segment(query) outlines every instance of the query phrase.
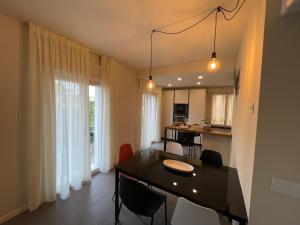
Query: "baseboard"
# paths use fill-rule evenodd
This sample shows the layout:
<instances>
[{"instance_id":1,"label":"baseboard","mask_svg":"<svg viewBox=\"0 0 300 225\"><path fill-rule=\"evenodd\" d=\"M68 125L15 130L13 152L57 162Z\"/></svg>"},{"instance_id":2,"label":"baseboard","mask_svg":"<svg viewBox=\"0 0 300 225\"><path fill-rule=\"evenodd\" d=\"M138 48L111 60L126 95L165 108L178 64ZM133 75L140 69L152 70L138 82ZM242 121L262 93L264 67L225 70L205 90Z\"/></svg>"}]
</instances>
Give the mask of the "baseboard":
<instances>
[{"instance_id":1,"label":"baseboard","mask_svg":"<svg viewBox=\"0 0 300 225\"><path fill-rule=\"evenodd\" d=\"M5 215L0 217L0 224L1 224L11 219L24 212L27 210L28 210L28 206L26 205L23 206Z\"/></svg>"}]
</instances>

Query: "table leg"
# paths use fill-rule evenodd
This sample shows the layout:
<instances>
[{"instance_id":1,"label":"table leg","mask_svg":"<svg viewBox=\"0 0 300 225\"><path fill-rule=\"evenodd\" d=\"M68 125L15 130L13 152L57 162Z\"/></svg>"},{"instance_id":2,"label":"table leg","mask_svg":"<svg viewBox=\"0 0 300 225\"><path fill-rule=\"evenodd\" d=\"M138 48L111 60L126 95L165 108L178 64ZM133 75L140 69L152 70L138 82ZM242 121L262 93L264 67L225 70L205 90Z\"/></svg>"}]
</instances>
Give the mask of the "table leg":
<instances>
[{"instance_id":1,"label":"table leg","mask_svg":"<svg viewBox=\"0 0 300 225\"><path fill-rule=\"evenodd\" d=\"M164 151L166 151L166 147L167 137L167 130L165 127L164 132Z\"/></svg>"},{"instance_id":2,"label":"table leg","mask_svg":"<svg viewBox=\"0 0 300 225\"><path fill-rule=\"evenodd\" d=\"M117 224L119 219L118 216L119 218L119 171L120 170L116 169L115 174L115 224Z\"/></svg>"}]
</instances>

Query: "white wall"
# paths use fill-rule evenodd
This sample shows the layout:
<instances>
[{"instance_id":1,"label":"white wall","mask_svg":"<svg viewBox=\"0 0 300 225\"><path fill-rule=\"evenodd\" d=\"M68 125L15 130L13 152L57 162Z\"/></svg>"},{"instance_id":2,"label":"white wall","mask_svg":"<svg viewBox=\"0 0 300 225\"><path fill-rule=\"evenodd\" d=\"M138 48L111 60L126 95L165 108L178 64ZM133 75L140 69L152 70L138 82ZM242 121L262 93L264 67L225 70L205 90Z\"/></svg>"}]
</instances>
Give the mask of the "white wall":
<instances>
[{"instance_id":1,"label":"white wall","mask_svg":"<svg viewBox=\"0 0 300 225\"><path fill-rule=\"evenodd\" d=\"M259 100L259 93L261 70L262 51L263 43L264 26L265 4L265 0L257 0L250 14L250 18L244 36L240 50L238 60L238 65L240 69L240 89L235 101L232 131L233 136L232 141L231 162L231 166L236 167L238 171L241 185L248 214L249 216L252 181L253 166L254 160L256 135L257 117L257 108ZM255 103L255 109L254 113L250 113L250 104Z\"/></svg>"},{"instance_id":2,"label":"white wall","mask_svg":"<svg viewBox=\"0 0 300 225\"><path fill-rule=\"evenodd\" d=\"M0 187L0 222L10 216L9 213L18 213L18 209L22 210L26 202L25 198L26 184L24 177L25 173L24 158L24 152L22 152L22 146L19 146L19 141L20 137L19 132L20 123L19 116L19 111L21 106L20 101L20 89L23 67L23 48L24 44L23 33L23 28L21 23L0 13L0 28L1 32L0 39L0 104L1 106L0 113L0 178L1 182Z\"/></svg>"},{"instance_id":3,"label":"white wall","mask_svg":"<svg viewBox=\"0 0 300 225\"><path fill-rule=\"evenodd\" d=\"M300 13L284 17L280 17L280 0L268 0L267 5L262 69L257 131L252 188L250 217L251 225L260 225L264 224L281 225L300 225L300 199L277 193L271 191L271 181L272 177L290 181L300 184L300 109Z\"/></svg>"}]
</instances>

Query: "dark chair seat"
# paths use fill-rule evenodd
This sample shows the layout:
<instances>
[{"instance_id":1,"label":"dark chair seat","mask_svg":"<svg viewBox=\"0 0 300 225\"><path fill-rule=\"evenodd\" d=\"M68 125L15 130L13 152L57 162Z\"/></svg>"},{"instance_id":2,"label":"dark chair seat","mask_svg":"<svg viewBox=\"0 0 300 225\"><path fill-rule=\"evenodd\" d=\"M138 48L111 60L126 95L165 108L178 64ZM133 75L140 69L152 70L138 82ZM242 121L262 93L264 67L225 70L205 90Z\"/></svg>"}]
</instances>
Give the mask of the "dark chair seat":
<instances>
[{"instance_id":1,"label":"dark chair seat","mask_svg":"<svg viewBox=\"0 0 300 225\"><path fill-rule=\"evenodd\" d=\"M192 156L192 151L194 151L194 157L196 156L195 145L194 140L196 136L195 132L187 131L178 131L178 137L177 142L181 144L184 148L187 148L189 152L189 156Z\"/></svg>"},{"instance_id":2,"label":"dark chair seat","mask_svg":"<svg viewBox=\"0 0 300 225\"><path fill-rule=\"evenodd\" d=\"M201 153L200 159L204 164L208 164L217 167L222 167L223 165L222 157L220 153L216 151L212 150L206 150L208 149L204 150L203 149L202 155Z\"/></svg>"},{"instance_id":3,"label":"dark chair seat","mask_svg":"<svg viewBox=\"0 0 300 225\"><path fill-rule=\"evenodd\" d=\"M165 221L167 225L166 204L166 195L165 195L153 190L145 185L136 181L120 175L120 194L121 202L120 211L123 203L129 210L138 215L144 216L151 217L151 224L153 224L153 217L155 213L156 213L163 203L165 203Z\"/></svg>"}]
</instances>

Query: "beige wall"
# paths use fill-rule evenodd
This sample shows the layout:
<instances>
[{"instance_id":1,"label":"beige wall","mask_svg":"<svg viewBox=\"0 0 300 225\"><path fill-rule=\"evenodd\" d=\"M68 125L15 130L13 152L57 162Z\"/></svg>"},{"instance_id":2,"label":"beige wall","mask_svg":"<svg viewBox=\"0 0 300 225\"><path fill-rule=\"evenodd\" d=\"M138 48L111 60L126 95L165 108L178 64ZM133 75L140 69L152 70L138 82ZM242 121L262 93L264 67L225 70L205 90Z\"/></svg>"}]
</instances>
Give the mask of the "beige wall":
<instances>
[{"instance_id":1,"label":"beige wall","mask_svg":"<svg viewBox=\"0 0 300 225\"><path fill-rule=\"evenodd\" d=\"M260 225L264 224L281 225L300 225L300 199L290 197L279 193L271 192L271 178L277 178L293 182L300 184L300 118L300 92L299 88L300 80L300 13L285 17L280 17L280 0L268 0L267 5L263 54L260 97L254 165L250 217L251 225Z\"/></svg>"},{"instance_id":2,"label":"beige wall","mask_svg":"<svg viewBox=\"0 0 300 225\"><path fill-rule=\"evenodd\" d=\"M0 27L1 31L0 40L0 103L1 105L0 116L0 178L1 182L0 187L0 222L10 213L21 208L26 204L25 195L26 185L24 177L25 173L24 168L24 154L22 151L22 146L19 146L19 141L20 137L19 132L20 122L18 113L20 110L20 86L22 77L23 65L23 48L24 44L22 24L15 20L4 15L0 14Z\"/></svg>"},{"instance_id":3,"label":"beige wall","mask_svg":"<svg viewBox=\"0 0 300 225\"><path fill-rule=\"evenodd\" d=\"M118 153L120 145L126 143L130 143L134 149L134 151L138 151L138 142L137 138L138 128L137 122L138 124L138 100L139 86L139 82L136 76L136 71L122 64L119 64L119 71L117 75L114 79L112 86L113 96L113 106L115 133L115 144L116 152ZM116 154L116 160L118 155Z\"/></svg>"},{"instance_id":4,"label":"beige wall","mask_svg":"<svg viewBox=\"0 0 300 225\"><path fill-rule=\"evenodd\" d=\"M259 100L259 93L261 69L262 50L263 42L264 24L265 4L265 0L257 0L250 14L251 18L248 23L241 46L238 59L238 65L240 69L240 85L239 92L235 100L233 124L232 129L233 138L232 139L231 166L236 167L238 170L240 181L248 214L249 214L251 193L253 165L255 149L257 118L257 108ZM253 102L255 105L255 109L253 113L250 112L250 106Z\"/></svg>"}]
</instances>

